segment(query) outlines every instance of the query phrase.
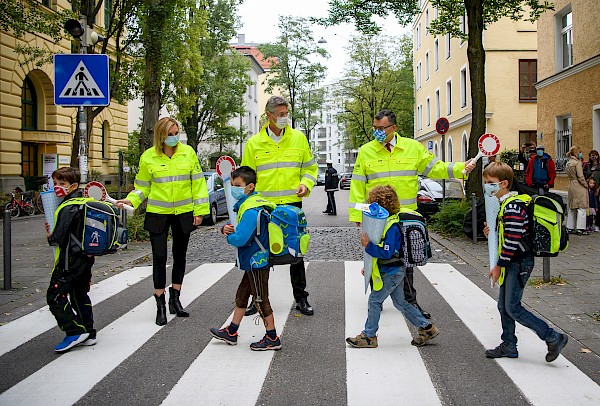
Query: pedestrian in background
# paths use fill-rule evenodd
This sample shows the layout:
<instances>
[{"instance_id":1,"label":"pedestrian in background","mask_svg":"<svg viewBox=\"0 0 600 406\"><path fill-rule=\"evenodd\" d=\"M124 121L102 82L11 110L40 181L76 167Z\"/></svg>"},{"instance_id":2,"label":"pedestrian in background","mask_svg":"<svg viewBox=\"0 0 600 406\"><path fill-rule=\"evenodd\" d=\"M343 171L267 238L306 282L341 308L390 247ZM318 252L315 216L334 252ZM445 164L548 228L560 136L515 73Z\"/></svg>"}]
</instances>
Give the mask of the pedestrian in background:
<instances>
[{"instance_id":1,"label":"pedestrian in background","mask_svg":"<svg viewBox=\"0 0 600 406\"><path fill-rule=\"evenodd\" d=\"M173 256L172 285L169 289L169 312L180 317L188 317L189 313L185 311L180 301L180 294L185 273L188 242L193 229L202 222L202 217L209 214L208 192L204 176L196 154L192 147L179 142L179 124L171 117L164 117L158 121L154 129L154 146L146 150L140 158L139 170L134 183L134 188L125 199L118 201L118 205L127 204L137 208L144 200L148 200L143 228L149 232L153 258L153 272L154 296L157 304L156 325L163 325L167 324L165 295L166 281L167 243L170 227L172 235L172 252Z\"/></svg>"},{"instance_id":2,"label":"pedestrian in background","mask_svg":"<svg viewBox=\"0 0 600 406\"><path fill-rule=\"evenodd\" d=\"M331 159L326 161L327 167L325 174L325 189L328 198L327 209L322 213L326 213L330 215L337 215L337 209L334 194L338 189L339 183L337 172L337 170L333 167Z\"/></svg>"},{"instance_id":3,"label":"pedestrian in background","mask_svg":"<svg viewBox=\"0 0 600 406\"><path fill-rule=\"evenodd\" d=\"M600 198L600 173L599 158L599 154L597 150L591 150L588 155L589 156L589 160L583 164L583 170L585 179L593 178L595 182L595 196L597 200ZM594 230L600 230L600 216L596 215L595 220L594 226Z\"/></svg>"},{"instance_id":4,"label":"pedestrian in background","mask_svg":"<svg viewBox=\"0 0 600 406\"><path fill-rule=\"evenodd\" d=\"M594 178L591 177L587 179L589 200L589 214L587 217L586 229L588 232L593 231L598 231L595 225L595 220L599 206L598 197L596 193L597 190L596 185Z\"/></svg>"},{"instance_id":5,"label":"pedestrian in background","mask_svg":"<svg viewBox=\"0 0 600 406\"><path fill-rule=\"evenodd\" d=\"M568 209L567 228L570 233L576 233L579 235L586 235L590 234L586 230L587 210L589 207L589 201L588 186L584 178L581 160L582 156L581 149L577 146L573 146L567 154L568 160L566 166L566 170L569 181L568 194Z\"/></svg>"},{"instance_id":6,"label":"pedestrian in background","mask_svg":"<svg viewBox=\"0 0 600 406\"><path fill-rule=\"evenodd\" d=\"M521 146L518 155L518 161L522 164L521 168L523 168L520 170L524 170L527 168L529 161L532 156L531 152L532 150L534 155L535 153L535 143L533 142L527 142L522 145Z\"/></svg>"},{"instance_id":7,"label":"pedestrian in background","mask_svg":"<svg viewBox=\"0 0 600 406\"><path fill-rule=\"evenodd\" d=\"M300 131L290 127L288 116L289 111L288 103L284 98L277 96L271 96L266 104L265 112L269 122L247 141L244 151L241 164L255 170L257 174L257 190L267 200L278 205L288 204L302 209L302 198L307 196L316 183L318 168L309 146L306 136ZM290 265L290 277L297 310L306 315L313 315L314 311L307 300L305 264L303 260L298 263ZM256 309L252 303L246 311L246 315L256 314Z\"/></svg>"},{"instance_id":8,"label":"pedestrian in background","mask_svg":"<svg viewBox=\"0 0 600 406\"><path fill-rule=\"evenodd\" d=\"M545 147L539 144L536 148L536 156L529 160L525 175L526 184L531 187L538 189L543 189L546 193L550 188L554 187L554 183L556 175L555 163L549 154L545 153Z\"/></svg>"}]
</instances>

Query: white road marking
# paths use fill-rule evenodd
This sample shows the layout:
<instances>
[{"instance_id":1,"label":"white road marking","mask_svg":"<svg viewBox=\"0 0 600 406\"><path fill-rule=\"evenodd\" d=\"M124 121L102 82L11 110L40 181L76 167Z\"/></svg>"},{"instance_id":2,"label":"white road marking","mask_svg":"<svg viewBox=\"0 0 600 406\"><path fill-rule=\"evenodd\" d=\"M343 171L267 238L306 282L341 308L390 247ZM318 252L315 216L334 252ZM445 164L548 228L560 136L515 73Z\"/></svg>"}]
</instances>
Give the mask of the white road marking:
<instances>
[{"instance_id":1,"label":"white road marking","mask_svg":"<svg viewBox=\"0 0 600 406\"><path fill-rule=\"evenodd\" d=\"M358 349L347 346L346 351L347 373L347 387L348 405L383 404L414 404L437 405L441 403L418 349L410 344L412 338L402 314L394 306L389 298L384 305L385 309L381 316L378 335L379 347L374 349ZM364 281L360 271L363 265L360 261L345 261L345 282L346 336L355 336L363 330L368 311L368 295L364 295Z\"/></svg>"},{"instance_id":2,"label":"white road marking","mask_svg":"<svg viewBox=\"0 0 600 406\"><path fill-rule=\"evenodd\" d=\"M156 310L155 298L151 297L103 329L98 332L98 344L93 347L78 347L63 355L9 389L0 395L0 404L45 405L66 405L73 404L86 394L90 389L133 353L162 328L153 323ZM204 264L186 275L181 302L185 307L203 293L232 269L233 264L225 263L223 264ZM175 316L168 314L168 321ZM57 390L57 388L68 388L68 390Z\"/></svg>"},{"instance_id":3,"label":"white road marking","mask_svg":"<svg viewBox=\"0 0 600 406\"><path fill-rule=\"evenodd\" d=\"M547 346L534 332L518 324L516 332L518 340L519 359L496 359L499 365L533 405L600 405L600 387L568 360L560 355L552 364L545 361ZM419 268L422 272L453 309L458 316L473 333L485 348L494 348L499 344L502 330L496 301L449 264L431 263ZM486 362L485 356L482 350L482 362Z\"/></svg>"},{"instance_id":4,"label":"white road marking","mask_svg":"<svg viewBox=\"0 0 600 406\"><path fill-rule=\"evenodd\" d=\"M56 326L56 320L49 310L47 306L44 307L8 323L0 327L0 356L14 349L39 335ZM152 266L146 266L133 268L103 280L91 286L90 295L93 306L120 292L144 279L152 274Z\"/></svg>"}]
</instances>

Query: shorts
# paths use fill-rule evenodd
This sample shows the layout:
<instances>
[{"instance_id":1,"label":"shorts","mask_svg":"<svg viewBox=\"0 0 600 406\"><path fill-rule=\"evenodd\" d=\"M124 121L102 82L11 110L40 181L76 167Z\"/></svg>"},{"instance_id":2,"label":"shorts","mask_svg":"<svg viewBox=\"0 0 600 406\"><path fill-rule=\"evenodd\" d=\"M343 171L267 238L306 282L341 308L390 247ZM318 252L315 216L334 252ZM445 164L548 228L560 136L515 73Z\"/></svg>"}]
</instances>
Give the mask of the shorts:
<instances>
[{"instance_id":1,"label":"shorts","mask_svg":"<svg viewBox=\"0 0 600 406\"><path fill-rule=\"evenodd\" d=\"M244 274L236 293L235 304L237 308L245 308L248 304L248 300L251 294L252 295L254 304L261 312L263 317L269 317L273 312L269 300L268 289L269 269L265 269L261 270L247 271ZM258 298L260 301L256 302Z\"/></svg>"}]
</instances>

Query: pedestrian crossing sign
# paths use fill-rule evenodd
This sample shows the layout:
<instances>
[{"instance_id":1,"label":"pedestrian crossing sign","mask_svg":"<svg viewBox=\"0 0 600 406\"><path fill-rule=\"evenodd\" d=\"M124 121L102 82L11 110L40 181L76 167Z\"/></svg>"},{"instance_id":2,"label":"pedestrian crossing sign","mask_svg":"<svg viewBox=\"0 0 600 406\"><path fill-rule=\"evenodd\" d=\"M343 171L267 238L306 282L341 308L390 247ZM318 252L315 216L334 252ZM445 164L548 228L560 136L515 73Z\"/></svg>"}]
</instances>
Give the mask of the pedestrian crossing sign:
<instances>
[{"instance_id":1,"label":"pedestrian crossing sign","mask_svg":"<svg viewBox=\"0 0 600 406\"><path fill-rule=\"evenodd\" d=\"M54 57L54 101L56 105L67 106L108 106L110 103L109 88L109 60L107 55L99 54L56 54Z\"/></svg>"}]
</instances>

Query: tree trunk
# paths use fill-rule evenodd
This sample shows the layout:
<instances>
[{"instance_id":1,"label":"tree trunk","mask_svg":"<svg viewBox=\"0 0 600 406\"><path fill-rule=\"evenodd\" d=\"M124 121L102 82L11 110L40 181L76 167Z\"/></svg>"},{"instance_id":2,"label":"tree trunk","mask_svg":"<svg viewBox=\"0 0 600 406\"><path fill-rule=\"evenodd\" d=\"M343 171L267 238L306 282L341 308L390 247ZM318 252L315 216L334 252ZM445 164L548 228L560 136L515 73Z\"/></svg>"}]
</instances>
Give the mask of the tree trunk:
<instances>
[{"instance_id":1,"label":"tree trunk","mask_svg":"<svg viewBox=\"0 0 600 406\"><path fill-rule=\"evenodd\" d=\"M478 145L478 139L485 132L486 126L486 117L485 64L485 51L483 45L483 32L484 28L483 15L483 3L479 0L464 0L467 13L468 25L468 43L467 54L468 58L471 88L472 122L468 146L468 157L474 157L479 152ZM482 194L482 185L481 181L482 171L482 162L480 158L476 167L470 174L466 184L466 191L468 198L474 192L479 198Z\"/></svg>"}]
</instances>

